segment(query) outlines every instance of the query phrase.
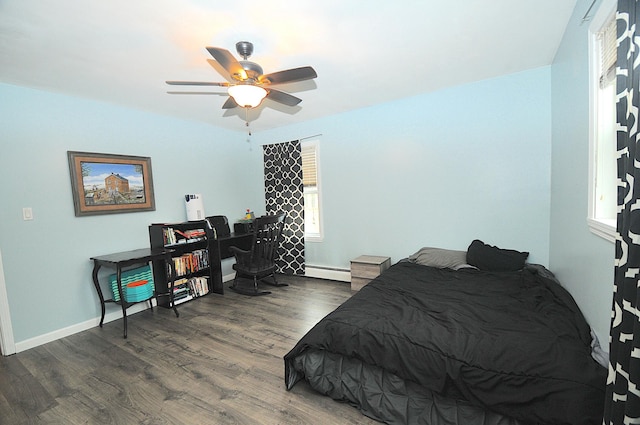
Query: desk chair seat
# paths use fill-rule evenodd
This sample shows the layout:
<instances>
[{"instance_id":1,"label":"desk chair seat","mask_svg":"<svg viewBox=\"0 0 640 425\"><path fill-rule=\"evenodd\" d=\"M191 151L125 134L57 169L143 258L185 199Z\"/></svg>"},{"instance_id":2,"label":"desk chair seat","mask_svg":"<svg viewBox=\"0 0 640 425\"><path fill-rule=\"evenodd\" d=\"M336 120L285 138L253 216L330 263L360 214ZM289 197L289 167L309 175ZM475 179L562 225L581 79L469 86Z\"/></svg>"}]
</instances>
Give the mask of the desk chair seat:
<instances>
[{"instance_id":1,"label":"desk chair seat","mask_svg":"<svg viewBox=\"0 0 640 425\"><path fill-rule=\"evenodd\" d=\"M236 262L232 267L237 272L230 288L236 292L248 295L266 295L271 291L258 291L258 285L259 281L275 286L285 286L287 285L278 283L275 275L276 261L282 235L286 214L282 213L274 215L267 215L255 219L254 224L252 245L250 250L243 250L234 246L228 248L234 255ZM241 279L252 280L252 287L248 288L238 284ZM272 277L273 281L263 280L268 277Z\"/></svg>"}]
</instances>

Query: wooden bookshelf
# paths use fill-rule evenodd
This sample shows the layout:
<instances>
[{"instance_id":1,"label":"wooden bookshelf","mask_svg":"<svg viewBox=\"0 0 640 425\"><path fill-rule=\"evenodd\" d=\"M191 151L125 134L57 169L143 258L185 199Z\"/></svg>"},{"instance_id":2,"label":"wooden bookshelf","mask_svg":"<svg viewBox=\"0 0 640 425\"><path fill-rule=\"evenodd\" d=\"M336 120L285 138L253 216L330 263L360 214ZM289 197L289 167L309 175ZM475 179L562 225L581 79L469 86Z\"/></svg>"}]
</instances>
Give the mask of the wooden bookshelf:
<instances>
[{"instance_id":1,"label":"wooden bookshelf","mask_svg":"<svg viewBox=\"0 0 640 425\"><path fill-rule=\"evenodd\" d=\"M212 277L210 241L215 241L215 234L206 220L177 223L150 224L149 233L151 248L164 248L172 250L172 259L175 271L175 280L173 288L173 297L175 305L177 305L211 293L213 281ZM166 268L154 263L153 269L156 292L167 296L160 298L164 301L160 304L164 307L170 307L170 281Z\"/></svg>"}]
</instances>

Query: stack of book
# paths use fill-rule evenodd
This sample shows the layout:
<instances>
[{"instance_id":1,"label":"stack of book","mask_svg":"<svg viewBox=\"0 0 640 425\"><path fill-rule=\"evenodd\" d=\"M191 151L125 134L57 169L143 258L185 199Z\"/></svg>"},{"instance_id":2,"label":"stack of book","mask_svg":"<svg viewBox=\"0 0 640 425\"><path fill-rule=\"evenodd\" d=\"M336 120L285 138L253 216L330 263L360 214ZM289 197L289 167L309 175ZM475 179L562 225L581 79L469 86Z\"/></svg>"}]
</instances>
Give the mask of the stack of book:
<instances>
[{"instance_id":1,"label":"stack of book","mask_svg":"<svg viewBox=\"0 0 640 425\"><path fill-rule=\"evenodd\" d=\"M206 239L206 233L204 229L180 230L169 227L163 228L163 235L164 245L167 246L178 244L188 243L192 243L200 241Z\"/></svg>"},{"instance_id":2,"label":"stack of book","mask_svg":"<svg viewBox=\"0 0 640 425\"><path fill-rule=\"evenodd\" d=\"M163 230L162 228L163 234L163 238L164 244L165 246L175 244L177 243L176 233L175 233L174 229L170 228L164 228Z\"/></svg>"},{"instance_id":3,"label":"stack of book","mask_svg":"<svg viewBox=\"0 0 640 425\"><path fill-rule=\"evenodd\" d=\"M177 276L183 276L200 271L209 267L209 254L207 249L199 249L181 256L173 258L175 270Z\"/></svg>"},{"instance_id":4,"label":"stack of book","mask_svg":"<svg viewBox=\"0 0 640 425\"><path fill-rule=\"evenodd\" d=\"M196 277L189 279L189 286L193 295L199 297L205 295L209 293L208 278L206 277Z\"/></svg>"},{"instance_id":5,"label":"stack of book","mask_svg":"<svg viewBox=\"0 0 640 425\"><path fill-rule=\"evenodd\" d=\"M179 279L175 281L173 290L174 298L174 302L176 305L207 294L209 292L208 279L207 277L193 277L188 279L186 278Z\"/></svg>"}]
</instances>

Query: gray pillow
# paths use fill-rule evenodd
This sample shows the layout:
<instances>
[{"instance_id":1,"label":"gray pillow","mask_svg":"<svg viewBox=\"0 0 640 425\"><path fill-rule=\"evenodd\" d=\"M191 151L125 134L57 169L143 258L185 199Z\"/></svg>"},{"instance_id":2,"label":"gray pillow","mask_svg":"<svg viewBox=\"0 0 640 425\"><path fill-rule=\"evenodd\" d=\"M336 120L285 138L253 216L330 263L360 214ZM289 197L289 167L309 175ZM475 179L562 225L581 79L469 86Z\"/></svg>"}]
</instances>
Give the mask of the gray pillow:
<instances>
[{"instance_id":1,"label":"gray pillow","mask_svg":"<svg viewBox=\"0 0 640 425\"><path fill-rule=\"evenodd\" d=\"M450 268L456 270L467 267L472 267L466 262L467 252L463 251L452 250L430 247L423 247L420 250L408 257L409 261L419 264L432 267L441 268Z\"/></svg>"}]
</instances>

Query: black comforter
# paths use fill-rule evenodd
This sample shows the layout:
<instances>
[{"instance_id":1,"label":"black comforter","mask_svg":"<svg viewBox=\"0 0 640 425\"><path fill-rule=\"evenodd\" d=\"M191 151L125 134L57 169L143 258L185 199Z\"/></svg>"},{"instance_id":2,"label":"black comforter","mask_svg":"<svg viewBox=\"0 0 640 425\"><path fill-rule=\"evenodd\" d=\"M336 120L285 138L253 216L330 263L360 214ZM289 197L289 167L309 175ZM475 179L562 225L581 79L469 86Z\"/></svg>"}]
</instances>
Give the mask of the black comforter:
<instances>
[{"instance_id":1,"label":"black comforter","mask_svg":"<svg viewBox=\"0 0 640 425\"><path fill-rule=\"evenodd\" d=\"M606 372L590 355L590 329L574 300L556 281L529 268L516 272L485 272L469 269L458 270L438 269L403 261L393 266L328 315L307 333L285 357L285 382L288 390L305 375L296 358L311 350L329 353L367 365L442 396L455 398L525 423L589 425L601 423Z\"/></svg>"}]
</instances>

